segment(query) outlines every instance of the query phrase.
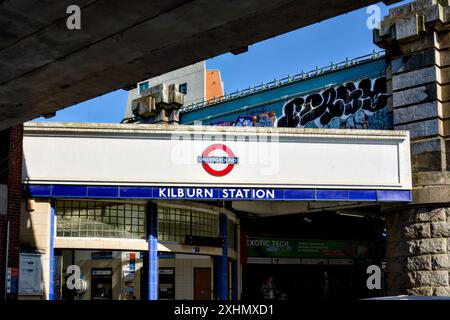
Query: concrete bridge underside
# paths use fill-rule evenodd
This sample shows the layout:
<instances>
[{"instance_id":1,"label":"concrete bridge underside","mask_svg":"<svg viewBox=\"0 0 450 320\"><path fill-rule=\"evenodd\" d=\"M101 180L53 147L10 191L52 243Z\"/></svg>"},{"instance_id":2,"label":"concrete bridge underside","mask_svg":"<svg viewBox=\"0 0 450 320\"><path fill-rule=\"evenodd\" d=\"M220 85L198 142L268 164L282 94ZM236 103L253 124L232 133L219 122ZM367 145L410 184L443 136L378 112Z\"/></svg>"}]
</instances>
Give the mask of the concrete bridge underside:
<instances>
[{"instance_id":1,"label":"concrete bridge underside","mask_svg":"<svg viewBox=\"0 0 450 320\"><path fill-rule=\"evenodd\" d=\"M313 1L283 0L232 0L224 1L202 0L157 0L153 1L89 0L28 1L18 0L2 0L0 7L0 130L120 88L127 88L142 80L230 51L238 51L253 43L378 2L373 0L317 0ZM65 9L74 4L81 6L81 30L68 30L66 23L68 15ZM390 0L384 3L398 2Z\"/></svg>"}]
</instances>

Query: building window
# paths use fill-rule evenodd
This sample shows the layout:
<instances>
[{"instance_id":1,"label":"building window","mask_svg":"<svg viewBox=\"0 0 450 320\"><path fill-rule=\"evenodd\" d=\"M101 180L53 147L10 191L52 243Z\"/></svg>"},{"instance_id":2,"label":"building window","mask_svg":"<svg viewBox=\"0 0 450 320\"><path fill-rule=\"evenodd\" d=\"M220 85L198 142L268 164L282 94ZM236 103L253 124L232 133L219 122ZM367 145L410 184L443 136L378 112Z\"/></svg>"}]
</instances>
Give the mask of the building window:
<instances>
[{"instance_id":1,"label":"building window","mask_svg":"<svg viewBox=\"0 0 450 320\"><path fill-rule=\"evenodd\" d=\"M179 92L183 94L187 94L187 83L182 83L184 84L179 84Z\"/></svg>"},{"instance_id":2,"label":"building window","mask_svg":"<svg viewBox=\"0 0 450 320\"><path fill-rule=\"evenodd\" d=\"M211 211L204 211L199 209L191 208L158 205L158 239L162 241L171 241L183 243L185 242L185 236L193 235L194 236L215 237L215 238L219 237L219 217L218 213Z\"/></svg>"},{"instance_id":3,"label":"building window","mask_svg":"<svg viewBox=\"0 0 450 320\"><path fill-rule=\"evenodd\" d=\"M58 200L56 204L57 232L57 236L62 237L87 237L110 238L145 239L145 205L141 204L111 202L93 201Z\"/></svg>"},{"instance_id":4,"label":"building window","mask_svg":"<svg viewBox=\"0 0 450 320\"><path fill-rule=\"evenodd\" d=\"M143 91L149 88L149 83L150 82L146 81L139 84L139 92L141 95Z\"/></svg>"}]
</instances>

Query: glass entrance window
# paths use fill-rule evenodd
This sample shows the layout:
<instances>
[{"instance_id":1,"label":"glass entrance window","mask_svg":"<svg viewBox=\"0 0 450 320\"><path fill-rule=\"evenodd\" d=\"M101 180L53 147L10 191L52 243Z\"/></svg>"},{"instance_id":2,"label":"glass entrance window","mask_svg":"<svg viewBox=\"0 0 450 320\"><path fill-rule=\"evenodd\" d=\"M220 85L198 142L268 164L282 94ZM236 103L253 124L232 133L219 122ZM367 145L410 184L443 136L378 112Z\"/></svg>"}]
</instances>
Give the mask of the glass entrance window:
<instances>
[{"instance_id":1,"label":"glass entrance window","mask_svg":"<svg viewBox=\"0 0 450 320\"><path fill-rule=\"evenodd\" d=\"M111 238L145 239L145 204L93 201L63 200L57 200L56 205L57 229L57 236L62 237L88 237Z\"/></svg>"},{"instance_id":2,"label":"glass entrance window","mask_svg":"<svg viewBox=\"0 0 450 320\"><path fill-rule=\"evenodd\" d=\"M158 205L158 239L162 241L170 241L183 243L185 240L185 236L189 236L218 237L219 235L219 214L213 211L194 208Z\"/></svg>"}]
</instances>

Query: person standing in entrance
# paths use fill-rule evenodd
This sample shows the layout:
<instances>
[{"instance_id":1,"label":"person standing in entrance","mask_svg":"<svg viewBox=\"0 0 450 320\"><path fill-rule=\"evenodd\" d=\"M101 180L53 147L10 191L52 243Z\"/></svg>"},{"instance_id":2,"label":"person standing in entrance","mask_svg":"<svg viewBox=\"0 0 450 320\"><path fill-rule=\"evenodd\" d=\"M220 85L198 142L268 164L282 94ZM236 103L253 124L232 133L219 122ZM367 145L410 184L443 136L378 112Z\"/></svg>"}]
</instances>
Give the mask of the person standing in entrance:
<instances>
[{"instance_id":1,"label":"person standing in entrance","mask_svg":"<svg viewBox=\"0 0 450 320\"><path fill-rule=\"evenodd\" d=\"M260 291L262 295L263 299L268 300L272 300L276 299L277 289L274 283L272 275L269 275L262 285Z\"/></svg>"},{"instance_id":2,"label":"person standing in entrance","mask_svg":"<svg viewBox=\"0 0 450 320\"><path fill-rule=\"evenodd\" d=\"M328 272L325 271L323 274L322 279L323 283L322 290L322 298L325 300L329 298L330 292L329 279Z\"/></svg>"}]
</instances>

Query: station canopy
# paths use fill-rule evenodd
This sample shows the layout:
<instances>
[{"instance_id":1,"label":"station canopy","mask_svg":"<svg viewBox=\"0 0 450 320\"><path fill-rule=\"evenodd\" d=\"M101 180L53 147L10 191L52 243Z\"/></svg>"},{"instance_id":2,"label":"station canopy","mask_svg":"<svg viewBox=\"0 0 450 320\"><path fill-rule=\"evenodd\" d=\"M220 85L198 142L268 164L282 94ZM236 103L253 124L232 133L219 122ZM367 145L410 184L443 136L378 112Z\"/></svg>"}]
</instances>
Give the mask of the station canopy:
<instances>
[{"instance_id":1,"label":"station canopy","mask_svg":"<svg viewBox=\"0 0 450 320\"><path fill-rule=\"evenodd\" d=\"M412 185L408 132L402 131L282 128L271 128L113 124L47 123L26 123L24 133L23 183L31 197L97 198L116 199L215 200L231 201L236 209L263 215L283 214L319 210L335 207L347 207L360 204L376 204L382 202L410 202Z\"/></svg>"}]
</instances>

